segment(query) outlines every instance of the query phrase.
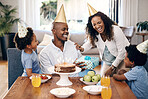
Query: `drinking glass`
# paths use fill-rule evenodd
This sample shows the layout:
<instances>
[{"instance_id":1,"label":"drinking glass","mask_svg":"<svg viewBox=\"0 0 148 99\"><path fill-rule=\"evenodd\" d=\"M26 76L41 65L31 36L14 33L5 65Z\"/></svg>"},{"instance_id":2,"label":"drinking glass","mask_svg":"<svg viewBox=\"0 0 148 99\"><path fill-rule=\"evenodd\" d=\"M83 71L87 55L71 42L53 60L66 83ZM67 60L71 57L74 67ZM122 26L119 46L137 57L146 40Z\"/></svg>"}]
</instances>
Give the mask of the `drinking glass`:
<instances>
[{"instance_id":1,"label":"drinking glass","mask_svg":"<svg viewBox=\"0 0 148 99\"><path fill-rule=\"evenodd\" d=\"M101 93L101 97L104 99L110 99L112 95L112 92L111 87L103 87Z\"/></svg>"},{"instance_id":2,"label":"drinking glass","mask_svg":"<svg viewBox=\"0 0 148 99\"><path fill-rule=\"evenodd\" d=\"M33 87L39 87L41 83L41 79L40 75L32 75L32 83Z\"/></svg>"},{"instance_id":3,"label":"drinking glass","mask_svg":"<svg viewBox=\"0 0 148 99\"><path fill-rule=\"evenodd\" d=\"M103 86L108 87L110 86L110 77L108 76L106 77L105 78L105 85Z\"/></svg>"},{"instance_id":4,"label":"drinking glass","mask_svg":"<svg viewBox=\"0 0 148 99\"><path fill-rule=\"evenodd\" d=\"M110 85L110 77L108 76L105 77L104 75L101 79L101 85L107 87L111 86Z\"/></svg>"},{"instance_id":5,"label":"drinking glass","mask_svg":"<svg viewBox=\"0 0 148 99\"><path fill-rule=\"evenodd\" d=\"M101 77L101 86L104 86L105 81L105 77L103 77L105 76Z\"/></svg>"}]
</instances>

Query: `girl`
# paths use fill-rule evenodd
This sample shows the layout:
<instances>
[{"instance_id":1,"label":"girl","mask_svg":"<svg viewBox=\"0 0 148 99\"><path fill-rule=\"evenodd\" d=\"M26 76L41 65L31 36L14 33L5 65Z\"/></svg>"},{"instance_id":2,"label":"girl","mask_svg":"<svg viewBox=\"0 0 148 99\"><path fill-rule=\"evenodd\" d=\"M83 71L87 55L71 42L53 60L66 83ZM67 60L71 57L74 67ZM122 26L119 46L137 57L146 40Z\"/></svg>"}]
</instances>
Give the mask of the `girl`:
<instances>
[{"instance_id":1,"label":"girl","mask_svg":"<svg viewBox=\"0 0 148 99\"><path fill-rule=\"evenodd\" d=\"M18 33L16 33L14 40L15 44L18 49L22 50L21 57L22 64L24 68L24 74L23 72L22 76L29 76L27 77L33 76L31 75L35 73L39 74L40 72L40 67L37 55L35 51L37 47L38 43L37 39L36 41L36 36L33 32L32 28L30 28L28 27L27 29L22 26L20 26L19 22L18 24Z\"/></svg>"}]
</instances>

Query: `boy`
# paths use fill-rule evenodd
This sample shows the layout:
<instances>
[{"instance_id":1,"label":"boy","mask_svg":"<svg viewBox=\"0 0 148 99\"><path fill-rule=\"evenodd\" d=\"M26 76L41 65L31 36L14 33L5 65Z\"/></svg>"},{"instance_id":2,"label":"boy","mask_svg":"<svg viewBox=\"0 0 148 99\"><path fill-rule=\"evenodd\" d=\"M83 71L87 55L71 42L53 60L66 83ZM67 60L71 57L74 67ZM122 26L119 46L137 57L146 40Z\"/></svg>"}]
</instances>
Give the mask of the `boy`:
<instances>
[{"instance_id":1,"label":"boy","mask_svg":"<svg viewBox=\"0 0 148 99\"><path fill-rule=\"evenodd\" d=\"M114 73L113 78L117 80L122 81L126 80L129 86L137 98L144 99L148 99L148 90L147 92L148 86L148 74L146 70L143 66L146 62L147 60L147 55L145 53L141 53L136 47L136 45L131 45L128 47L126 47L126 52L127 50L126 55L124 60L125 64L125 65L127 68L131 68L131 70L130 71L123 74L115 74Z\"/></svg>"}]
</instances>

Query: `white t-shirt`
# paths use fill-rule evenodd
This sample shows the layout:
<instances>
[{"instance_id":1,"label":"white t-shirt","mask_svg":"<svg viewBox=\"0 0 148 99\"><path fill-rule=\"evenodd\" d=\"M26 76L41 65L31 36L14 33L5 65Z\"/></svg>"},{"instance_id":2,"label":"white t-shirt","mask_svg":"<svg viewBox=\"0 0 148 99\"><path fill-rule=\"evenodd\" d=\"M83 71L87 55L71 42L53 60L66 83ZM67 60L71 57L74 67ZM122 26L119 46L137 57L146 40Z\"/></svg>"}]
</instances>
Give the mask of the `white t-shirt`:
<instances>
[{"instance_id":1,"label":"white t-shirt","mask_svg":"<svg viewBox=\"0 0 148 99\"><path fill-rule=\"evenodd\" d=\"M72 41L69 40L65 42L63 52L60 50L62 49L60 49L53 44L53 42L52 42L48 45L40 52L39 56L41 67L42 73L47 74L51 74L48 69L50 66L54 66L54 65L59 63L60 62L64 61L66 62L73 63L76 59L80 57L81 55L80 51L76 49L76 47Z\"/></svg>"}]
</instances>

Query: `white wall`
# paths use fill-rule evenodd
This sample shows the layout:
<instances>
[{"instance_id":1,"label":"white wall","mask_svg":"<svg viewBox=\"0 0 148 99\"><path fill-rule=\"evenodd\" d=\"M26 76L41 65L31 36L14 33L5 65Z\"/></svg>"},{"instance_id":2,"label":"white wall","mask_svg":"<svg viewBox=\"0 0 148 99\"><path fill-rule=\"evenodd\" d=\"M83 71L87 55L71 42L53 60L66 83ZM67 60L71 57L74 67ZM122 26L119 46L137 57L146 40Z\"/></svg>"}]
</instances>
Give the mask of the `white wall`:
<instances>
[{"instance_id":1,"label":"white wall","mask_svg":"<svg viewBox=\"0 0 148 99\"><path fill-rule=\"evenodd\" d=\"M148 8L147 3L148 5L148 0L138 0L138 14L137 18L138 18L136 23L142 21L146 21L147 20L148 22ZM138 44L142 42L142 36L133 35L135 36L132 38L132 44ZM145 40L148 39L148 36L145 36Z\"/></svg>"}]
</instances>

